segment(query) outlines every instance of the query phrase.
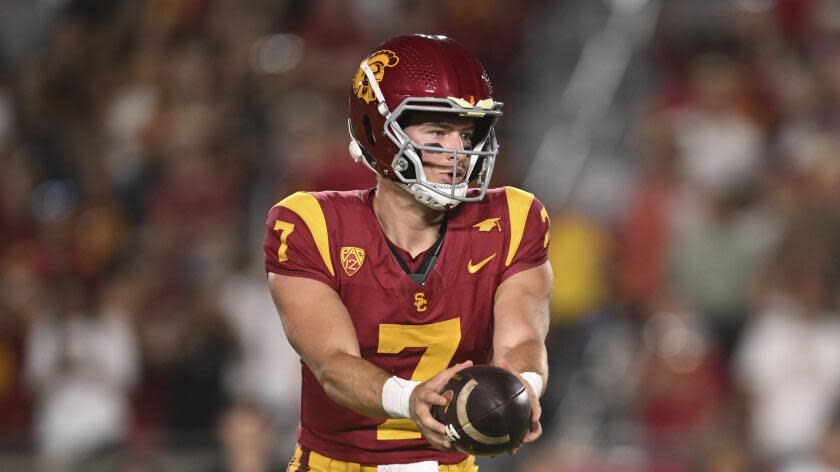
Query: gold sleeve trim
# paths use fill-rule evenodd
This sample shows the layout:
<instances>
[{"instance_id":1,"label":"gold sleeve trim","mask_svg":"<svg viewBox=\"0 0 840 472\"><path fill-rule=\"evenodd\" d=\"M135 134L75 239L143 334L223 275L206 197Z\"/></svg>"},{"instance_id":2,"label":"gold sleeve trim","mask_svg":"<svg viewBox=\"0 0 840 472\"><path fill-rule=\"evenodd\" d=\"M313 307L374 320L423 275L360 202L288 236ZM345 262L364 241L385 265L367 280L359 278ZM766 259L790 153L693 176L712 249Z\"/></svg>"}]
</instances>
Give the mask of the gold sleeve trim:
<instances>
[{"instance_id":1,"label":"gold sleeve trim","mask_svg":"<svg viewBox=\"0 0 840 472\"><path fill-rule=\"evenodd\" d=\"M335 274L330 253L329 239L325 217L322 209L316 197L308 193L302 192L297 192L287 197L275 205L285 207L297 214L304 222L311 232L317 248L325 264L333 277Z\"/></svg>"},{"instance_id":2,"label":"gold sleeve trim","mask_svg":"<svg viewBox=\"0 0 840 472\"><path fill-rule=\"evenodd\" d=\"M511 238L505 266L510 266L517 251L521 243L529 210L534 198L534 194L512 187L505 187L505 193L507 201L509 214Z\"/></svg>"},{"instance_id":3,"label":"gold sleeve trim","mask_svg":"<svg viewBox=\"0 0 840 472\"><path fill-rule=\"evenodd\" d=\"M550 219L546 208L544 206L541 210L540 215L542 222L546 223L547 222L550 226ZM545 234L543 247L545 248L548 246L550 238L550 231L546 231L546 234Z\"/></svg>"}]
</instances>

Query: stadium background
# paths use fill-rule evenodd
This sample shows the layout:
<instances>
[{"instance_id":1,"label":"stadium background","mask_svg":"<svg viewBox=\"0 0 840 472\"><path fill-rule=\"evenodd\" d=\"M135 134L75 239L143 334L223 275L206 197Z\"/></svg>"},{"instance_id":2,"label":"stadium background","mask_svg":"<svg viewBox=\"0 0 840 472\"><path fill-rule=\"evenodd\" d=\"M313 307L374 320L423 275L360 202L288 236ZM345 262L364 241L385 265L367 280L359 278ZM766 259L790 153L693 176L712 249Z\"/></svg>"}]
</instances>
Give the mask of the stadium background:
<instances>
[{"instance_id":1,"label":"stadium background","mask_svg":"<svg viewBox=\"0 0 840 472\"><path fill-rule=\"evenodd\" d=\"M91 0L4 0L0 10L0 470L74 470L159 471L232 470L263 458L281 469L293 443L299 371L267 293L260 261L263 219L269 206L294 190L367 188L374 180L346 156L346 102L351 78L366 51L398 32L448 33L481 57L506 107L499 129L502 148L494 181L524 187L540 196L552 213L551 258L556 276L549 347L552 377L543 401L545 437L518 455L482 462L483 471L840 471L840 284L840 3L829 0L402 1L398 0L157 0L112 2Z\"/></svg>"}]
</instances>

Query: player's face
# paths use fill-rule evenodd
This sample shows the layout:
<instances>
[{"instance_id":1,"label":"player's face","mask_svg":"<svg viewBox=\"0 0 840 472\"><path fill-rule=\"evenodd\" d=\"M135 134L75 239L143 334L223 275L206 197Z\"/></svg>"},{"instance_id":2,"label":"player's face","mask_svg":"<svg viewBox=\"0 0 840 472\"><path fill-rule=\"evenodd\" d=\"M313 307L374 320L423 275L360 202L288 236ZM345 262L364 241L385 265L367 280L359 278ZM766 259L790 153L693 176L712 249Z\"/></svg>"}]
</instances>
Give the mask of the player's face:
<instances>
[{"instance_id":1,"label":"player's face","mask_svg":"<svg viewBox=\"0 0 840 472\"><path fill-rule=\"evenodd\" d=\"M416 143L421 145L452 149L458 151L471 148L471 142L475 129L475 125L470 119L445 115L438 113L431 113L427 115L422 115L410 125L403 128L407 135ZM423 150L420 154L427 180L434 183L457 184L464 182L469 159L466 155L447 151L436 152Z\"/></svg>"}]
</instances>

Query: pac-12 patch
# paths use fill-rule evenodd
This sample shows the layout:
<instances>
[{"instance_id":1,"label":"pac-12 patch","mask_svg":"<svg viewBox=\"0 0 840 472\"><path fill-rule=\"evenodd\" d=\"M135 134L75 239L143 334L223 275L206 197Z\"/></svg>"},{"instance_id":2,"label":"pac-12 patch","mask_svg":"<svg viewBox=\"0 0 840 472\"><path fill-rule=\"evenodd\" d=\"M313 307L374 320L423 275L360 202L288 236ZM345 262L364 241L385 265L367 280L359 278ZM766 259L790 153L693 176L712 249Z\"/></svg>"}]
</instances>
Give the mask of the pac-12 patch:
<instances>
[{"instance_id":1,"label":"pac-12 patch","mask_svg":"<svg viewBox=\"0 0 840 472\"><path fill-rule=\"evenodd\" d=\"M365 250L357 247L342 247L340 251L340 256L342 267L348 276L352 276L360 269L364 262L365 258Z\"/></svg>"}]
</instances>

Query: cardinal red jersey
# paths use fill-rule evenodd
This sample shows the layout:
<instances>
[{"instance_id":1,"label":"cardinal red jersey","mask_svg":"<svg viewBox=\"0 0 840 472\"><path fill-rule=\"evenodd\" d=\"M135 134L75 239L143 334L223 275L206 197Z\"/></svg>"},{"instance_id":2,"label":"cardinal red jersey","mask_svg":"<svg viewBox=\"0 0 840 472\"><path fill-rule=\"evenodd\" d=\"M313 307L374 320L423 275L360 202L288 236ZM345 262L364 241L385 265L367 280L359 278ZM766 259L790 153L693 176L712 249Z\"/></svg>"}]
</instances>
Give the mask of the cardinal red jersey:
<instances>
[{"instance_id":1,"label":"cardinal red jersey","mask_svg":"<svg viewBox=\"0 0 840 472\"><path fill-rule=\"evenodd\" d=\"M490 362L492 351L494 295L499 284L518 272L543 264L547 258L549 220L545 208L532 194L510 187L489 190L482 202L462 204L450 211L439 256L424 284L418 283L403 270L388 245L372 208L373 191L296 193L278 203L269 211L264 242L266 271L284 275L310 278L324 283L337 292L352 318L362 357L391 374L421 382L457 363L470 360L477 364ZM458 463L466 457L460 452L445 453L432 449L409 419L372 419L336 404L327 395L310 369L302 364L301 421L298 440L302 446L334 459L367 464L407 463L434 459L443 464Z\"/></svg>"}]
</instances>

